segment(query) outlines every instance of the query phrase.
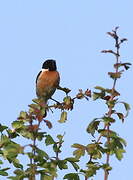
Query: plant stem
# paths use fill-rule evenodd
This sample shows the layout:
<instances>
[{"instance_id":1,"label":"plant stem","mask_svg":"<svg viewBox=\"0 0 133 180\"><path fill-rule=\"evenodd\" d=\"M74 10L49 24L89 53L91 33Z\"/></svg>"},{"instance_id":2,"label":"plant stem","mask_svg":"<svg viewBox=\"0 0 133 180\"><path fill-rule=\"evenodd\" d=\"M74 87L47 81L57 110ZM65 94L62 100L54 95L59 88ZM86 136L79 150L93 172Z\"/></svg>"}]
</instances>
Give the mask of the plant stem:
<instances>
[{"instance_id":1,"label":"plant stem","mask_svg":"<svg viewBox=\"0 0 133 180\"><path fill-rule=\"evenodd\" d=\"M32 175L30 175L29 180L35 180L36 178L36 167L37 169L35 161L36 148L36 144L37 134L39 129L40 123L40 121L38 121L38 129L34 132L33 133L33 139L32 150L33 158L30 159L30 162L32 169L33 167L32 171ZM32 125L32 121L31 120L30 125Z\"/></svg>"},{"instance_id":2,"label":"plant stem","mask_svg":"<svg viewBox=\"0 0 133 180\"><path fill-rule=\"evenodd\" d=\"M116 64L120 63L119 62L119 56L120 56L119 52L120 46L119 42L119 38L116 31L118 30L116 29L117 30L113 31L115 35L115 40L116 54L115 52L116 60ZM112 92L110 99L111 102L113 100L115 96L114 95L115 88L117 80L117 78L115 78L113 83ZM110 141L110 137L109 136L110 132L110 128L111 124L109 124L106 126L108 133L107 142L109 145ZM104 180L108 180L109 171L105 169L104 172ZM110 152L107 152L106 160L106 164L109 165L110 156ZM107 114L108 114L108 117L111 117L112 113L113 107L109 107L109 110ZM118 66L116 66L115 73L118 73Z\"/></svg>"}]
</instances>

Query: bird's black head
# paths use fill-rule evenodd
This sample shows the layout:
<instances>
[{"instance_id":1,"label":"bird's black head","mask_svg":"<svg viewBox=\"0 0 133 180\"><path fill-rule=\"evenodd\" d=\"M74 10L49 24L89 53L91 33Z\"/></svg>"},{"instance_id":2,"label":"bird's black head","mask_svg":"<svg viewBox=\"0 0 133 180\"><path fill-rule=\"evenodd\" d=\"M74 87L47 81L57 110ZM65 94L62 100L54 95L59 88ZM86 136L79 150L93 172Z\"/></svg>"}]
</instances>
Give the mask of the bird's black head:
<instances>
[{"instance_id":1,"label":"bird's black head","mask_svg":"<svg viewBox=\"0 0 133 180\"><path fill-rule=\"evenodd\" d=\"M57 67L56 66L56 61L51 59L49 59L45 61L42 66L42 69L48 69L50 71L56 71Z\"/></svg>"}]
</instances>

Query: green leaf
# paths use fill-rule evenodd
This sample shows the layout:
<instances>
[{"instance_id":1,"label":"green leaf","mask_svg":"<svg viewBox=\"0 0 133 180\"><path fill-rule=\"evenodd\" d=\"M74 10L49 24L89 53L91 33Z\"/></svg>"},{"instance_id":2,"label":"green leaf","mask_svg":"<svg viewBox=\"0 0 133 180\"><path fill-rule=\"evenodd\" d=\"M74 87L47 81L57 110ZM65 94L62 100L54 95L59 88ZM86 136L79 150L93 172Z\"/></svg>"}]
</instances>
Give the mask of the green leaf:
<instances>
[{"instance_id":1,"label":"green leaf","mask_svg":"<svg viewBox=\"0 0 133 180\"><path fill-rule=\"evenodd\" d=\"M78 164L74 162L70 162L73 167L77 172L79 170L77 169L81 169L80 168Z\"/></svg>"},{"instance_id":2,"label":"green leaf","mask_svg":"<svg viewBox=\"0 0 133 180\"><path fill-rule=\"evenodd\" d=\"M21 111L18 118L17 117L17 121L20 121L24 123L25 122L29 121L30 120L29 117L28 113L23 111Z\"/></svg>"},{"instance_id":3,"label":"green leaf","mask_svg":"<svg viewBox=\"0 0 133 180\"><path fill-rule=\"evenodd\" d=\"M67 112L65 111L64 110L61 114L60 120L58 122L62 123L66 122L67 118Z\"/></svg>"},{"instance_id":4,"label":"green leaf","mask_svg":"<svg viewBox=\"0 0 133 180\"><path fill-rule=\"evenodd\" d=\"M28 153L25 153L31 160L34 156L35 155L31 152L26 152Z\"/></svg>"},{"instance_id":5,"label":"green leaf","mask_svg":"<svg viewBox=\"0 0 133 180\"><path fill-rule=\"evenodd\" d=\"M28 139L32 139L33 140L34 139L33 134L34 133L32 133L28 131L27 132L27 127L24 127L20 132L20 134L24 137Z\"/></svg>"},{"instance_id":6,"label":"green leaf","mask_svg":"<svg viewBox=\"0 0 133 180\"><path fill-rule=\"evenodd\" d=\"M15 129L18 129L23 127L24 126L24 122L22 121L15 121L12 123L12 127Z\"/></svg>"},{"instance_id":7,"label":"green leaf","mask_svg":"<svg viewBox=\"0 0 133 180\"><path fill-rule=\"evenodd\" d=\"M110 167L109 164L104 164L101 166L104 170L109 171L113 170L112 169L111 165Z\"/></svg>"},{"instance_id":8,"label":"green leaf","mask_svg":"<svg viewBox=\"0 0 133 180\"><path fill-rule=\"evenodd\" d=\"M119 71L121 72L114 72L116 73L112 72L108 72L108 75L113 79L115 79L120 78L123 71Z\"/></svg>"},{"instance_id":9,"label":"green leaf","mask_svg":"<svg viewBox=\"0 0 133 180\"><path fill-rule=\"evenodd\" d=\"M2 126L0 123L0 132L2 132L9 127L5 126Z\"/></svg>"},{"instance_id":10,"label":"green leaf","mask_svg":"<svg viewBox=\"0 0 133 180\"><path fill-rule=\"evenodd\" d=\"M9 137L8 137L5 135L1 135L0 144L0 146L2 146L6 145L10 143L10 141Z\"/></svg>"},{"instance_id":11,"label":"green leaf","mask_svg":"<svg viewBox=\"0 0 133 180\"><path fill-rule=\"evenodd\" d=\"M76 173L68 173L70 174L66 174L63 178L63 179L72 180L80 180L79 177L80 176Z\"/></svg>"},{"instance_id":12,"label":"green leaf","mask_svg":"<svg viewBox=\"0 0 133 180\"><path fill-rule=\"evenodd\" d=\"M66 96L63 100L66 105L69 105L71 102L71 97L70 96Z\"/></svg>"},{"instance_id":13,"label":"green leaf","mask_svg":"<svg viewBox=\"0 0 133 180\"><path fill-rule=\"evenodd\" d=\"M65 88L63 88L59 86L59 87L56 88L65 92L67 95L71 90L70 89L63 87Z\"/></svg>"},{"instance_id":14,"label":"green leaf","mask_svg":"<svg viewBox=\"0 0 133 180\"><path fill-rule=\"evenodd\" d=\"M14 167L23 169L23 165L19 163L19 160L18 159L14 159L13 162Z\"/></svg>"},{"instance_id":15,"label":"green leaf","mask_svg":"<svg viewBox=\"0 0 133 180\"><path fill-rule=\"evenodd\" d=\"M0 160L0 164L3 164L3 162L4 161Z\"/></svg>"},{"instance_id":16,"label":"green leaf","mask_svg":"<svg viewBox=\"0 0 133 180\"><path fill-rule=\"evenodd\" d=\"M105 149L100 145L98 143L97 148L103 155L106 151L106 149Z\"/></svg>"},{"instance_id":17,"label":"green leaf","mask_svg":"<svg viewBox=\"0 0 133 180\"><path fill-rule=\"evenodd\" d=\"M27 117L27 112L21 111L19 117L23 118L24 119L28 118Z\"/></svg>"},{"instance_id":18,"label":"green leaf","mask_svg":"<svg viewBox=\"0 0 133 180\"><path fill-rule=\"evenodd\" d=\"M127 112L125 116L126 117L127 117L130 109L131 109L129 104L125 102L121 101L123 102L118 102L121 103L124 105L124 106Z\"/></svg>"},{"instance_id":19,"label":"green leaf","mask_svg":"<svg viewBox=\"0 0 133 180\"><path fill-rule=\"evenodd\" d=\"M118 117L118 118L122 120L123 123L124 121L124 115L121 113L116 113Z\"/></svg>"},{"instance_id":20,"label":"green leaf","mask_svg":"<svg viewBox=\"0 0 133 180\"><path fill-rule=\"evenodd\" d=\"M103 91L105 91L105 88L104 88L100 86L97 86L93 88Z\"/></svg>"},{"instance_id":21,"label":"green leaf","mask_svg":"<svg viewBox=\"0 0 133 180\"><path fill-rule=\"evenodd\" d=\"M45 174L41 174L41 179L39 180L53 180L53 177Z\"/></svg>"},{"instance_id":22,"label":"green leaf","mask_svg":"<svg viewBox=\"0 0 133 180\"><path fill-rule=\"evenodd\" d=\"M99 164L97 163L90 162L88 163L87 164L88 169L86 170L82 170L82 169L79 171L84 173L84 176L88 178L93 176L96 175L97 170L101 169L100 168Z\"/></svg>"},{"instance_id":23,"label":"green leaf","mask_svg":"<svg viewBox=\"0 0 133 180\"><path fill-rule=\"evenodd\" d=\"M126 148L127 144L127 143L123 138L119 137L119 140Z\"/></svg>"},{"instance_id":24,"label":"green leaf","mask_svg":"<svg viewBox=\"0 0 133 180\"><path fill-rule=\"evenodd\" d=\"M91 143L93 144L89 144L86 146L86 150L88 154L92 156L93 159L101 159L102 155L100 150L98 149L98 145L96 142L95 144Z\"/></svg>"},{"instance_id":25,"label":"green leaf","mask_svg":"<svg viewBox=\"0 0 133 180\"><path fill-rule=\"evenodd\" d=\"M8 173L4 171L10 170L9 169L11 168L2 168L4 169L0 169L0 175L3 176L8 176Z\"/></svg>"},{"instance_id":26,"label":"green leaf","mask_svg":"<svg viewBox=\"0 0 133 180\"><path fill-rule=\"evenodd\" d=\"M28 105L31 109L36 110L40 110L40 106L37 104L31 104L29 105ZM33 110L33 112L34 112L34 111Z\"/></svg>"},{"instance_id":27,"label":"green leaf","mask_svg":"<svg viewBox=\"0 0 133 180\"><path fill-rule=\"evenodd\" d=\"M23 154L23 149L24 151L23 147L22 147L18 144L14 142L11 142L7 144L3 151L3 154L5 158L9 160L9 162L15 161L15 160L18 155L19 154Z\"/></svg>"},{"instance_id":28,"label":"green leaf","mask_svg":"<svg viewBox=\"0 0 133 180\"><path fill-rule=\"evenodd\" d=\"M50 145L55 143L54 138L53 140L52 136L48 135L44 136L46 137L45 142L46 146Z\"/></svg>"},{"instance_id":29,"label":"green leaf","mask_svg":"<svg viewBox=\"0 0 133 180\"><path fill-rule=\"evenodd\" d=\"M53 176L56 177L57 177L57 172L56 174L57 170L57 165L56 161L57 163L56 159L55 161L48 162L47 160L47 162L45 161L42 167L41 165L40 167L44 168L36 171L38 172L36 173L40 174L49 175L53 177ZM31 170L32 172L32 168L31 166Z\"/></svg>"},{"instance_id":30,"label":"green leaf","mask_svg":"<svg viewBox=\"0 0 133 180\"><path fill-rule=\"evenodd\" d=\"M40 142L45 136L46 132L38 132L37 134L37 138Z\"/></svg>"},{"instance_id":31,"label":"green leaf","mask_svg":"<svg viewBox=\"0 0 133 180\"><path fill-rule=\"evenodd\" d=\"M98 129L99 123L100 125L100 120L97 120L100 118L95 118L88 126L86 130L89 134L90 133L94 138L95 131L99 130Z\"/></svg>"},{"instance_id":32,"label":"green leaf","mask_svg":"<svg viewBox=\"0 0 133 180\"><path fill-rule=\"evenodd\" d=\"M85 147L86 146L76 143L71 146L74 148L84 149Z\"/></svg>"},{"instance_id":33,"label":"green leaf","mask_svg":"<svg viewBox=\"0 0 133 180\"><path fill-rule=\"evenodd\" d=\"M11 176L6 178L9 178L7 179L16 180L23 180L23 178L19 176Z\"/></svg>"},{"instance_id":34,"label":"green leaf","mask_svg":"<svg viewBox=\"0 0 133 180\"><path fill-rule=\"evenodd\" d=\"M16 169L14 172L14 174L19 175L17 176L24 175L24 171L19 169Z\"/></svg>"},{"instance_id":35,"label":"green leaf","mask_svg":"<svg viewBox=\"0 0 133 180\"><path fill-rule=\"evenodd\" d=\"M78 149L74 151L73 154L75 157L75 158L79 159L80 157L85 155L85 151L86 147L80 144L74 144L71 146Z\"/></svg>"},{"instance_id":36,"label":"green leaf","mask_svg":"<svg viewBox=\"0 0 133 180\"><path fill-rule=\"evenodd\" d=\"M117 133L113 131L104 129L99 129L98 132L104 137L108 137L113 138L117 137Z\"/></svg>"},{"instance_id":37,"label":"green leaf","mask_svg":"<svg viewBox=\"0 0 133 180\"><path fill-rule=\"evenodd\" d=\"M69 158L64 159L68 161L71 162L79 162L79 160L73 157L69 157Z\"/></svg>"},{"instance_id":38,"label":"green leaf","mask_svg":"<svg viewBox=\"0 0 133 180\"><path fill-rule=\"evenodd\" d=\"M120 137L119 136L115 136L111 138L109 143L107 142L105 143L105 147L107 147L111 154L112 155L116 153L114 152L118 149L124 149L124 146L126 146L126 141Z\"/></svg>"},{"instance_id":39,"label":"green leaf","mask_svg":"<svg viewBox=\"0 0 133 180\"><path fill-rule=\"evenodd\" d=\"M75 158L72 157L64 159L67 160L70 164L71 162L71 164L76 171L78 171L79 167L80 168L75 162L79 162L79 160Z\"/></svg>"},{"instance_id":40,"label":"green leaf","mask_svg":"<svg viewBox=\"0 0 133 180\"><path fill-rule=\"evenodd\" d=\"M96 148L97 148L96 144L91 143L93 144L88 144L86 147L87 152L90 154L94 154L97 150Z\"/></svg>"},{"instance_id":41,"label":"green leaf","mask_svg":"<svg viewBox=\"0 0 133 180\"><path fill-rule=\"evenodd\" d=\"M10 169L11 168L4 168L0 170L6 171Z\"/></svg>"},{"instance_id":42,"label":"green leaf","mask_svg":"<svg viewBox=\"0 0 133 180\"><path fill-rule=\"evenodd\" d=\"M118 99L113 99L115 100L110 100L105 103L107 104L109 108L114 108L115 104L116 104Z\"/></svg>"},{"instance_id":43,"label":"green leaf","mask_svg":"<svg viewBox=\"0 0 133 180\"><path fill-rule=\"evenodd\" d=\"M25 172L19 169L16 169L14 172L14 174L17 176L12 176L8 177L8 179L15 180L22 180L26 177L30 177L28 176L27 176Z\"/></svg>"},{"instance_id":44,"label":"green leaf","mask_svg":"<svg viewBox=\"0 0 133 180\"><path fill-rule=\"evenodd\" d=\"M119 161L120 160L123 158L123 153L125 153L125 150L123 149L116 149L115 152L116 157Z\"/></svg>"},{"instance_id":45,"label":"green leaf","mask_svg":"<svg viewBox=\"0 0 133 180\"><path fill-rule=\"evenodd\" d=\"M62 142L62 140L64 136L65 135L59 135L61 134L57 135L58 140L61 142Z\"/></svg>"},{"instance_id":46,"label":"green leaf","mask_svg":"<svg viewBox=\"0 0 133 180\"><path fill-rule=\"evenodd\" d=\"M0 175L3 176L8 176L8 173L2 170L0 170Z\"/></svg>"},{"instance_id":47,"label":"green leaf","mask_svg":"<svg viewBox=\"0 0 133 180\"><path fill-rule=\"evenodd\" d=\"M54 152L58 152L58 148L57 144L54 144L53 147Z\"/></svg>"},{"instance_id":48,"label":"green leaf","mask_svg":"<svg viewBox=\"0 0 133 180\"><path fill-rule=\"evenodd\" d=\"M44 103L42 100L43 99L39 99L35 98L37 99L32 99L33 102L37 104L39 104L43 102Z\"/></svg>"},{"instance_id":49,"label":"green leaf","mask_svg":"<svg viewBox=\"0 0 133 180\"><path fill-rule=\"evenodd\" d=\"M38 104L31 104L27 106L31 107L30 108L29 111L30 115L31 113L37 115L38 113L42 113L41 112L42 107Z\"/></svg>"},{"instance_id":50,"label":"green leaf","mask_svg":"<svg viewBox=\"0 0 133 180\"><path fill-rule=\"evenodd\" d=\"M12 139L17 137L18 136L20 135L15 131L17 130L12 129L14 130L8 129L7 131L9 138L11 138Z\"/></svg>"},{"instance_id":51,"label":"green leaf","mask_svg":"<svg viewBox=\"0 0 133 180\"><path fill-rule=\"evenodd\" d=\"M74 151L73 154L77 159L80 159L80 157L85 155L85 150L83 149L78 149Z\"/></svg>"},{"instance_id":52,"label":"green leaf","mask_svg":"<svg viewBox=\"0 0 133 180\"><path fill-rule=\"evenodd\" d=\"M105 116L102 118L105 124L114 123L115 121L116 120L110 117Z\"/></svg>"},{"instance_id":53,"label":"green leaf","mask_svg":"<svg viewBox=\"0 0 133 180\"><path fill-rule=\"evenodd\" d=\"M106 88L105 91L110 94L112 94L112 89Z\"/></svg>"},{"instance_id":54,"label":"green leaf","mask_svg":"<svg viewBox=\"0 0 133 180\"><path fill-rule=\"evenodd\" d=\"M129 111L131 109L129 104L125 102L123 102L124 105L126 110Z\"/></svg>"},{"instance_id":55,"label":"green leaf","mask_svg":"<svg viewBox=\"0 0 133 180\"><path fill-rule=\"evenodd\" d=\"M44 151L36 147L36 152L37 152L39 156L43 158L44 156L48 161L49 157L48 154Z\"/></svg>"},{"instance_id":56,"label":"green leaf","mask_svg":"<svg viewBox=\"0 0 133 180\"><path fill-rule=\"evenodd\" d=\"M95 92L93 92L93 100L96 100L100 98L102 99L105 95L105 92L103 91L99 93Z\"/></svg>"},{"instance_id":57,"label":"green leaf","mask_svg":"<svg viewBox=\"0 0 133 180\"><path fill-rule=\"evenodd\" d=\"M64 169L68 169L67 162L66 160L59 160L58 159L57 164L60 170L61 168L61 170Z\"/></svg>"},{"instance_id":58,"label":"green leaf","mask_svg":"<svg viewBox=\"0 0 133 180\"><path fill-rule=\"evenodd\" d=\"M59 141L60 142L54 142L53 148L54 152L56 152L60 153L61 152L61 148L64 141L63 138L65 136L63 136L59 134L58 136L57 134L57 137Z\"/></svg>"}]
</instances>

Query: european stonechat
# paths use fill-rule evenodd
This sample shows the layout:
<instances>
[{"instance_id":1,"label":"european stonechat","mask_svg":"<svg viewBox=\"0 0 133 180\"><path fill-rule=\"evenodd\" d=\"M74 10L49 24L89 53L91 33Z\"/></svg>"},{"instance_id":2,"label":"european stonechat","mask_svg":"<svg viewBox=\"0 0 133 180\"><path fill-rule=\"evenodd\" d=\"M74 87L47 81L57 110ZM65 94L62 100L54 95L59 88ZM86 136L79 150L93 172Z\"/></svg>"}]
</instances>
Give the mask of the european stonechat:
<instances>
[{"instance_id":1,"label":"european stonechat","mask_svg":"<svg viewBox=\"0 0 133 180\"><path fill-rule=\"evenodd\" d=\"M46 104L49 98L50 99L54 93L57 87L59 86L60 78L59 72L57 71L56 62L55 60L49 59L45 61L42 66L42 69L37 76L36 81L36 93L39 99L43 99Z\"/></svg>"}]
</instances>

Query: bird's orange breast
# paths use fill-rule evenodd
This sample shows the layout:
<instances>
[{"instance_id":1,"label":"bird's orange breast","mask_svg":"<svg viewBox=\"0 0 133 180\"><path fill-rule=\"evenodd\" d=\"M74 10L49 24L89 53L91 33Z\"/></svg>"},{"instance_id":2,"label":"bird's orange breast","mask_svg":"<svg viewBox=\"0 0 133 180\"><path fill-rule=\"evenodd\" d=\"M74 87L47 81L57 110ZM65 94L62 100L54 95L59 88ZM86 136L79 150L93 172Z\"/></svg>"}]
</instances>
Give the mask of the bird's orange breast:
<instances>
[{"instance_id":1,"label":"bird's orange breast","mask_svg":"<svg viewBox=\"0 0 133 180\"><path fill-rule=\"evenodd\" d=\"M38 97L43 98L46 100L47 100L52 96L59 84L60 79L59 74L57 71L45 71L41 72L37 80L36 88L36 92Z\"/></svg>"}]
</instances>

